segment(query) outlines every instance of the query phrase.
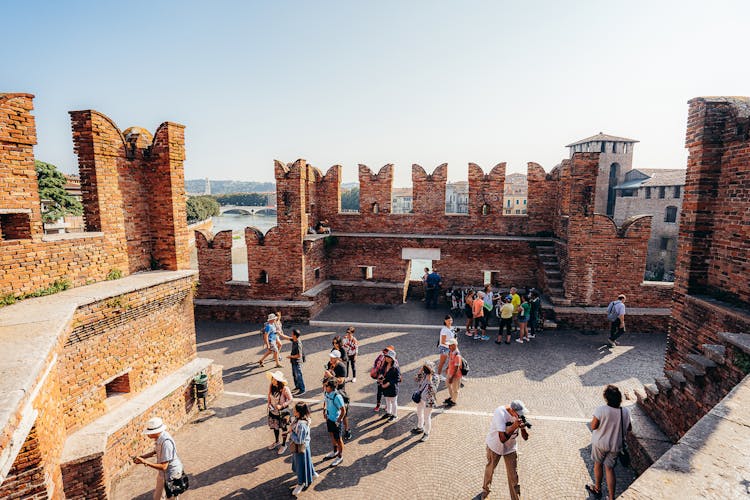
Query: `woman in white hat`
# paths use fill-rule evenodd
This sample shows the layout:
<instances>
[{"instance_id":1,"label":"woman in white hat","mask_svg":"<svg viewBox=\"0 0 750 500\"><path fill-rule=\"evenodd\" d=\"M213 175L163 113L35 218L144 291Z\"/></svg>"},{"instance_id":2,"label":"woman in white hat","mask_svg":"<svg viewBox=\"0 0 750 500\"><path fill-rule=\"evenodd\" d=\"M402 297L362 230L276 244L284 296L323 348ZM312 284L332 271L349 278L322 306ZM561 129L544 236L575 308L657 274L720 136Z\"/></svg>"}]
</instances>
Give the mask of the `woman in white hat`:
<instances>
[{"instance_id":1,"label":"woman in white hat","mask_svg":"<svg viewBox=\"0 0 750 500\"><path fill-rule=\"evenodd\" d=\"M274 443L268 447L269 451L279 447L278 454L283 454L287 448L286 442L287 438L290 413L289 408L293 400L293 396L287 385L287 381L281 371L267 373L270 383L268 394L268 427L273 430L275 438Z\"/></svg>"},{"instance_id":2,"label":"woman in white hat","mask_svg":"<svg viewBox=\"0 0 750 500\"><path fill-rule=\"evenodd\" d=\"M154 417L149 420L143 433L155 441L154 451L133 458L133 463L142 464L158 471L155 489L153 495L153 500L161 500L165 492L168 498L178 498L179 493L173 492L170 488L172 481L182 478L183 474L183 466L176 452L174 440L166 430L166 426L160 417ZM149 462L144 459L156 456L156 462Z\"/></svg>"}]
</instances>

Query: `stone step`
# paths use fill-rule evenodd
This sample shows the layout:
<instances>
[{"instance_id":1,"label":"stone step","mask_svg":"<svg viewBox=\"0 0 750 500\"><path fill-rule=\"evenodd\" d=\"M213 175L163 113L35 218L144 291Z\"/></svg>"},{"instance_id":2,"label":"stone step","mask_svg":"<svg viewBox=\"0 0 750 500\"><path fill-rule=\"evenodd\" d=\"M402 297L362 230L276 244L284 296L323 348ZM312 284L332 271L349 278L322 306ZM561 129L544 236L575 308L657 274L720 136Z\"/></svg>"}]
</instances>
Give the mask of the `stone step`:
<instances>
[{"instance_id":1,"label":"stone step","mask_svg":"<svg viewBox=\"0 0 750 500\"><path fill-rule=\"evenodd\" d=\"M550 296L550 301L551 301L553 305L562 306L570 306L572 302L568 299L566 299L561 296Z\"/></svg>"},{"instance_id":2,"label":"stone step","mask_svg":"<svg viewBox=\"0 0 750 500\"><path fill-rule=\"evenodd\" d=\"M695 384L702 384L704 380L705 370L697 368L692 365L687 363L684 363L679 366L680 370L688 381Z\"/></svg>"},{"instance_id":3,"label":"stone step","mask_svg":"<svg viewBox=\"0 0 750 500\"><path fill-rule=\"evenodd\" d=\"M673 387L681 388L686 384L687 380L683 374L679 371L673 370L666 370L665 373L666 376L670 381Z\"/></svg>"},{"instance_id":4,"label":"stone step","mask_svg":"<svg viewBox=\"0 0 750 500\"><path fill-rule=\"evenodd\" d=\"M645 384L644 386L647 396L653 399L654 398L659 394L659 388L654 384Z\"/></svg>"},{"instance_id":5,"label":"stone step","mask_svg":"<svg viewBox=\"0 0 750 500\"><path fill-rule=\"evenodd\" d=\"M707 357L699 354L688 354L687 357L688 363L693 366L699 370L702 370L704 374L711 370L715 369L718 365L716 363Z\"/></svg>"},{"instance_id":6,"label":"stone step","mask_svg":"<svg viewBox=\"0 0 750 500\"><path fill-rule=\"evenodd\" d=\"M563 288L559 287L555 287L549 286L548 289L549 289L549 293L553 296L560 297L564 297L564 292Z\"/></svg>"},{"instance_id":7,"label":"stone step","mask_svg":"<svg viewBox=\"0 0 750 500\"><path fill-rule=\"evenodd\" d=\"M705 356L709 359L717 364L721 365L725 364L726 358L726 347L722 345L707 344L703 344L702 347Z\"/></svg>"},{"instance_id":8,"label":"stone step","mask_svg":"<svg viewBox=\"0 0 750 500\"><path fill-rule=\"evenodd\" d=\"M655 380L656 385L659 389L661 393L662 392L666 393L672 390L672 385L667 377L663 376L660 377L657 377Z\"/></svg>"},{"instance_id":9,"label":"stone step","mask_svg":"<svg viewBox=\"0 0 750 500\"><path fill-rule=\"evenodd\" d=\"M557 269L549 268L545 268L544 271L548 278L548 280L550 276L561 276L561 272L559 268Z\"/></svg>"},{"instance_id":10,"label":"stone step","mask_svg":"<svg viewBox=\"0 0 750 500\"><path fill-rule=\"evenodd\" d=\"M548 285L552 288L562 288L562 280L558 278L548 278L547 281Z\"/></svg>"},{"instance_id":11,"label":"stone step","mask_svg":"<svg viewBox=\"0 0 750 500\"><path fill-rule=\"evenodd\" d=\"M547 330L557 329L557 325L554 321L550 320L545 320L543 326L544 329Z\"/></svg>"}]
</instances>

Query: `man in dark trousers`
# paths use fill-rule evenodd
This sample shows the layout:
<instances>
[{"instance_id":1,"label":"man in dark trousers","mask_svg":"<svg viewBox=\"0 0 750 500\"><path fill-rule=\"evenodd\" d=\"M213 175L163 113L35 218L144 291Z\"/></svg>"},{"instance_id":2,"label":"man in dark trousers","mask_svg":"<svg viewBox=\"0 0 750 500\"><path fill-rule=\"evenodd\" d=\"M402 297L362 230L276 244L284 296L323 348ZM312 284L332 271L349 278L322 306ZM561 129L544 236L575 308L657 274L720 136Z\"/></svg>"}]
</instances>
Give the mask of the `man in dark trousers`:
<instances>
[{"instance_id":1,"label":"man in dark trousers","mask_svg":"<svg viewBox=\"0 0 750 500\"><path fill-rule=\"evenodd\" d=\"M626 308L624 303L626 299L625 294L620 294L617 299L609 304L607 310L608 319L610 322L610 333L608 341L609 345L613 347L617 345L616 339L625 333L625 318Z\"/></svg>"},{"instance_id":2,"label":"man in dark trousers","mask_svg":"<svg viewBox=\"0 0 750 500\"><path fill-rule=\"evenodd\" d=\"M433 308L437 307L437 303L441 282L441 277L438 273L436 269L433 268L432 272L427 276L426 283L426 308Z\"/></svg>"}]
</instances>

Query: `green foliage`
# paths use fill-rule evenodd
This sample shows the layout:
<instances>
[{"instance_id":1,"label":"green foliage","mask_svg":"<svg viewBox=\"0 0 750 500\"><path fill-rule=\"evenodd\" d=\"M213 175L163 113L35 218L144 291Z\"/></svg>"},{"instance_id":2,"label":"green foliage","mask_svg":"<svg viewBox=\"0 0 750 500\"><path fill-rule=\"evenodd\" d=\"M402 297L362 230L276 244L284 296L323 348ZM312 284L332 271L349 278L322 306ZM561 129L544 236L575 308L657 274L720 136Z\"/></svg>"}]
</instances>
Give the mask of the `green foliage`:
<instances>
[{"instance_id":1,"label":"green foliage","mask_svg":"<svg viewBox=\"0 0 750 500\"><path fill-rule=\"evenodd\" d=\"M53 222L66 215L82 215L83 211L83 207L80 201L65 191L66 178L54 165L47 163L35 160L35 167L38 182L40 199L44 201L46 209L42 214L43 221L49 223Z\"/></svg>"},{"instance_id":2,"label":"green foliage","mask_svg":"<svg viewBox=\"0 0 750 500\"><path fill-rule=\"evenodd\" d=\"M745 374L750 373L750 356L745 353L741 351L737 351L735 354L733 364Z\"/></svg>"},{"instance_id":3,"label":"green foliage","mask_svg":"<svg viewBox=\"0 0 750 500\"><path fill-rule=\"evenodd\" d=\"M116 280L122 278L122 271L118 269L114 268L109 271L109 272L106 277L106 280Z\"/></svg>"},{"instance_id":4,"label":"green foliage","mask_svg":"<svg viewBox=\"0 0 750 500\"><path fill-rule=\"evenodd\" d=\"M16 295L11 293L0 296L0 307L1 307L13 304L18 301L30 298L50 295L69 289L72 285L71 281L66 278L61 278L56 280L48 287L24 294Z\"/></svg>"},{"instance_id":5,"label":"green foliage","mask_svg":"<svg viewBox=\"0 0 750 500\"><path fill-rule=\"evenodd\" d=\"M195 197L189 197L186 204L187 220L191 223L201 221L220 214L220 205L212 196L197 196Z\"/></svg>"},{"instance_id":6,"label":"green foliage","mask_svg":"<svg viewBox=\"0 0 750 500\"><path fill-rule=\"evenodd\" d=\"M268 198L266 194L258 193L234 193L232 194L225 194L215 195L214 197L219 204L223 206L227 205L250 206L266 206L268 203Z\"/></svg>"},{"instance_id":7,"label":"green foliage","mask_svg":"<svg viewBox=\"0 0 750 500\"><path fill-rule=\"evenodd\" d=\"M359 185L350 189L341 191L341 211L359 211L359 197L360 199Z\"/></svg>"}]
</instances>

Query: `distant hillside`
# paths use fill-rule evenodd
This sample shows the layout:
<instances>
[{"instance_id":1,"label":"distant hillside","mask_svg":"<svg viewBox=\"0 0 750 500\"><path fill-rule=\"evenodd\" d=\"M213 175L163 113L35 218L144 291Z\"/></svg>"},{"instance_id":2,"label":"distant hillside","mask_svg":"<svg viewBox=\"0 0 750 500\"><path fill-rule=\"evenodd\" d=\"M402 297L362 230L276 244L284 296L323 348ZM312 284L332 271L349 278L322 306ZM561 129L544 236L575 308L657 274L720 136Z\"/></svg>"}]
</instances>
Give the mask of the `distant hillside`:
<instances>
[{"instance_id":1,"label":"distant hillside","mask_svg":"<svg viewBox=\"0 0 750 500\"><path fill-rule=\"evenodd\" d=\"M247 193L260 192L275 192L276 188L274 182L258 182L244 181L222 180L211 180L211 194ZM191 179L185 181L186 189L187 193L202 194L205 190L205 179Z\"/></svg>"}]
</instances>

